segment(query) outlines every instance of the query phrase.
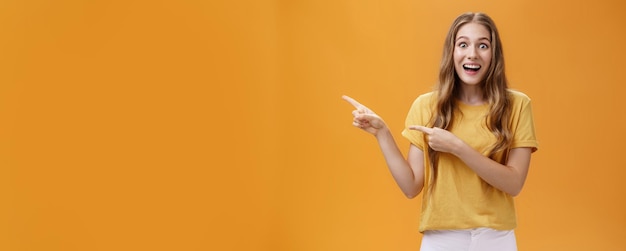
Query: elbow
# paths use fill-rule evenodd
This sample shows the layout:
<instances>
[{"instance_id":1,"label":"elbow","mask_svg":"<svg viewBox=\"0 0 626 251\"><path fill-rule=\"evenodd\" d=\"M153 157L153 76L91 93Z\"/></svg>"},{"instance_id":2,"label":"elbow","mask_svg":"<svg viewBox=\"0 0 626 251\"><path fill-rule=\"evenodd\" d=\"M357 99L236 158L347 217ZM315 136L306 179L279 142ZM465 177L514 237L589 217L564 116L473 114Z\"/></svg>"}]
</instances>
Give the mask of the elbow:
<instances>
[{"instance_id":1,"label":"elbow","mask_svg":"<svg viewBox=\"0 0 626 251\"><path fill-rule=\"evenodd\" d=\"M514 191L510 192L506 192L512 197L515 197L519 195L520 191Z\"/></svg>"},{"instance_id":2,"label":"elbow","mask_svg":"<svg viewBox=\"0 0 626 251\"><path fill-rule=\"evenodd\" d=\"M524 178L512 180L508 183L503 185L501 188L502 191L506 193L512 197L514 197L518 196L521 192L524 186L525 181L525 177L522 177Z\"/></svg>"},{"instance_id":3,"label":"elbow","mask_svg":"<svg viewBox=\"0 0 626 251\"><path fill-rule=\"evenodd\" d=\"M408 199L412 199L416 197L420 194L421 190L422 189L416 189L418 190L410 191L405 191L404 194Z\"/></svg>"},{"instance_id":4,"label":"elbow","mask_svg":"<svg viewBox=\"0 0 626 251\"><path fill-rule=\"evenodd\" d=\"M509 191L504 191L512 197L516 197L517 196L521 193L522 188L520 185L519 187L515 187L508 190Z\"/></svg>"}]
</instances>

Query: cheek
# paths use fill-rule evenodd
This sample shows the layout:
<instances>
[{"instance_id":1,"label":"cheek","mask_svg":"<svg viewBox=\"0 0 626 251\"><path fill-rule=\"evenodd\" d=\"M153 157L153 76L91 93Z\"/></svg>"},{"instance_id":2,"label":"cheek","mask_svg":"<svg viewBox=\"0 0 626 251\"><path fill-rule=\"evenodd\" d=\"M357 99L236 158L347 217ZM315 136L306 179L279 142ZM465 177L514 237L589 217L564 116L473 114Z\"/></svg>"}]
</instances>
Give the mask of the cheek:
<instances>
[{"instance_id":1,"label":"cheek","mask_svg":"<svg viewBox=\"0 0 626 251\"><path fill-rule=\"evenodd\" d=\"M491 53L487 53L489 54L487 56L486 54L483 61L485 62L485 66L488 68L489 68L492 60L491 55L492 57Z\"/></svg>"},{"instance_id":2,"label":"cheek","mask_svg":"<svg viewBox=\"0 0 626 251\"><path fill-rule=\"evenodd\" d=\"M490 63L492 59L492 53L491 51L487 51L483 53L482 54L481 56L483 60L485 63Z\"/></svg>"},{"instance_id":3,"label":"cheek","mask_svg":"<svg viewBox=\"0 0 626 251\"><path fill-rule=\"evenodd\" d=\"M462 62L463 57L459 51L457 50L456 49L453 53L453 61L456 63L460 63L461 60Z\"/></svg>"}]
</instances>

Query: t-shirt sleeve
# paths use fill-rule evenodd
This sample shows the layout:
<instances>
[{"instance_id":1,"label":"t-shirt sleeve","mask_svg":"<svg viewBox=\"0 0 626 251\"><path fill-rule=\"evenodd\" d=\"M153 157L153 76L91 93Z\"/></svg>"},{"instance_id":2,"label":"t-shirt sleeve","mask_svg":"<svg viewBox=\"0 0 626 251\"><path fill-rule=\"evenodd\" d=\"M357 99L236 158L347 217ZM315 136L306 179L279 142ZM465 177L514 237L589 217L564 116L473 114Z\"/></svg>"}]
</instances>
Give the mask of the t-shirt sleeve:
<instances>
[{"instance_id":1,"label":"t-shirt sleeve","mask_svg":"<svg viewBox=\"0 0 626 251\"><path fill-rule=\"evenodd\" d=\"M421 95L413 103L407 115L405 122L405 127L403 131L402 130L402 135L407 139L414 145L418 147L419 149L424 150L426 145L423 133L419 131L414 130L410 130L408 127L412 125L420 125L427 126L428 120L430 114L428 101L425 95Z\"/></svg>"},{"instance_id":2,"label":"t-shirt sleeve","mask_svg":"<svg viewBox=\"0 0 626 251\"><path fill-rule=\"evenodd\" d=\"M519 105L514 108L512 116L514 120L513 127L514 136L511 148L529 147L532 148L532 152L535 152L538 148L538 142L536 137L533 116L532 111L531 102L529 98L525 97Z\"/></svg>"}]
</instances>

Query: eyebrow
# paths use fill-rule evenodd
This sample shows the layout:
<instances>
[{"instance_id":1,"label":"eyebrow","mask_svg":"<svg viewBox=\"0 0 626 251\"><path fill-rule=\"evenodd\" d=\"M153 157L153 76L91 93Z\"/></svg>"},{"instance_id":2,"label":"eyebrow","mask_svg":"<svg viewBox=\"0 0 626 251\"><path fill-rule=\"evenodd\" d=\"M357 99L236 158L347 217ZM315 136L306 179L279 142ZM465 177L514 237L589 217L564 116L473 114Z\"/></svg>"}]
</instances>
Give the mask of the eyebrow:
<instances>
[{"instance_id":1,"label":"eyebrow","mask_svg":"<svg viewBox=\"0 0 626 251\"><path fill-rule=\"evenodd\" d=\"M455 42L459 40L464 38L465 39L469 39L469 38L465 36L462 36L458 37L455 41ZM492 41L488 38L486 37L482 37L477 40L486 40L490 42Z\"/></svg>"}]
</instances>

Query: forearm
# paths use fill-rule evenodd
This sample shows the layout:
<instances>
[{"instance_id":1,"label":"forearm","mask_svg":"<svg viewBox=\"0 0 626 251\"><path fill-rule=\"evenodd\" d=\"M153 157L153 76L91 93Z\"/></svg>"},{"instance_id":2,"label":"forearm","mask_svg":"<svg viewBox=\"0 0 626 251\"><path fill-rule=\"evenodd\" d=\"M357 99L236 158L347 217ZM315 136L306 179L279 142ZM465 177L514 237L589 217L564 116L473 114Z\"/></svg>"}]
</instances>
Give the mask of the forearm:
<instances>
[{"instance_id":1,"label":"forearm","mask_svg":"<svg viewBox=\"0 0 626 251\"><path fill-rule=\"evenodd\" d=\"M413 169L408 161L404 158L395 141L392 135L386 127L380 130L376 135L379 146L383 154L388 167L394 179L399 187L408 198L412 198L416 196L421 192L423 185L423 171Z\"/></svg>"},{"instance_id":2,"label":"forearm","mask_svg":"<svg viewBox=\"0 0 626 251\"><path fill-rule=\"evenodd\" d=\"M458 149L453 153L458 157L466 164L486 182L496 188L513 196L518 195L522 188L525 181L527 172L528 162L525 168L516 168L512 166L501 164L483 155L463 142Z\"/></svg>"}]
</instances>

